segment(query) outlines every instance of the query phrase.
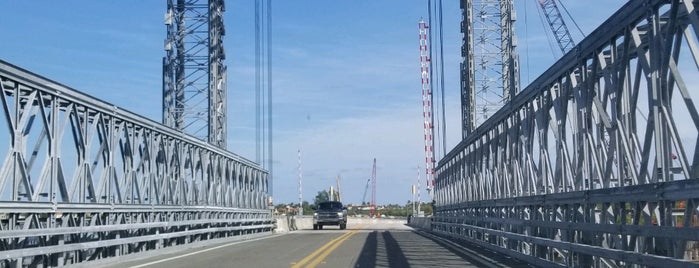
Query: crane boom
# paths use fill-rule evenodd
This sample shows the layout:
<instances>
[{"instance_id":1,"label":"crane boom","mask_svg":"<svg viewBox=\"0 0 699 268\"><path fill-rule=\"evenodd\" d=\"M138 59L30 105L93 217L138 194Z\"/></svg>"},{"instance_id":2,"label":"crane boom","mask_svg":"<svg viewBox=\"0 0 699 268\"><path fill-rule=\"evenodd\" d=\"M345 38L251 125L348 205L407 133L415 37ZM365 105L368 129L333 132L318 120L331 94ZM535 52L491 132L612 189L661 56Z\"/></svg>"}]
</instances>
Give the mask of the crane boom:
<instances>
[{"instance_id":1,"label":"crane boom","mask_svg":"<svg viewBox=\"0 0 699 268\"><path fill-rule=\"evenodd\" d=\"M575 45L575 44L566 25L558 8L555 0L538 0L539 4L549 25L560 48L563 53L566 53L572 49Z\"/></svg>"},{"instance_id":2,"label":"crane boom","mask_svg":"<svg viewBox=\"0 0 699 268\"><path fill-rule=\"evenodd\" d=\"M362 200L362 204L363 206L366 201L366 197L368 190L371 179L367 179L367 181L365 189Z\"/></svg>"}]
</instances>

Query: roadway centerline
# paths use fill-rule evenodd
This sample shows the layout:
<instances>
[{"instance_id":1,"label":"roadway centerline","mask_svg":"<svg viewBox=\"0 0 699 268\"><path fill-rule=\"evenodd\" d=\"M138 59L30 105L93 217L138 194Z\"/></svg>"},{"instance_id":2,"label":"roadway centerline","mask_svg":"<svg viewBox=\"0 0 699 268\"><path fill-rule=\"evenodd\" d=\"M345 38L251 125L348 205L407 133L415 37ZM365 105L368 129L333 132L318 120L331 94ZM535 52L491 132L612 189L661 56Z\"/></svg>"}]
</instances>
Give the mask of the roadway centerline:
<instances>
[{"instance_id":1,"label":"roadway centerline","mask_svg":"<svg viewBox=\"0 0 699 268\"><path fill-rule=\"evenodd\" d=\"M354 234L361 230L365 224L363 224L349 232L342 235L330 241L308 255L299 261L293 264L290 268L298 268L302 267L313 268L322 260L333 251L341 244ZM307 263L309 265L302 266Z\"/></svg>"}]
</instances>

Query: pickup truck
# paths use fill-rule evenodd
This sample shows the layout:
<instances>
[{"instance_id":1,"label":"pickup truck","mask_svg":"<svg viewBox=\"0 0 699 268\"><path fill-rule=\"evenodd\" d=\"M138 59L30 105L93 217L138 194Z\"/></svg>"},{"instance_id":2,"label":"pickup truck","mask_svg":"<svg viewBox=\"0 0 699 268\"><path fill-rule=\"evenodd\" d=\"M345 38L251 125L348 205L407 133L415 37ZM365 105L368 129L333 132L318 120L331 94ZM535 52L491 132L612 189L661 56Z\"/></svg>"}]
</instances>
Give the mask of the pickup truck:
<instances>
[{"instance_id":1,"label":"pickup truck","mask_svg":"<svg viewBox=\"0 0 699 268\"><path fill-rule=\"evenodd\" d=\"M347 212L342 203L335 201L328 201L319 203L317 209L314 214L313 219L313 230L322 230L324 225L339 225L339 229L346 229L347 217Z\"/></svg>"}]
</instances>

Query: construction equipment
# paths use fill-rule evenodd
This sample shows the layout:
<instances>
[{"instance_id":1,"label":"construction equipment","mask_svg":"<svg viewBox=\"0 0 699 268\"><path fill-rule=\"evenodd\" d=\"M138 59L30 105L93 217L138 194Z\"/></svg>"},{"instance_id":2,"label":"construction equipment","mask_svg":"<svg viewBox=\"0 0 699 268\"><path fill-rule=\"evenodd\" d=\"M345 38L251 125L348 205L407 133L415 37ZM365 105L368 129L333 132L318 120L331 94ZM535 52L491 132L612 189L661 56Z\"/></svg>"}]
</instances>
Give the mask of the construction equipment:
<instances>
[{"instance_id":1,"label":"construction equipment","mask_svg":"<svg viewBox=\"0 0 699 268\"><path fill-rule=\"evenodd\" d=\"M575 45L567 26L566 25L559 10L555 0L539 0L539 5L542 10L545 17L552 31L555 38L560 49L564 54L571 50Z\"/></svg>"},{"instance_id":2,"label":"construction equipment","mask_svg":"<svg viewBox=\"0 0 699 268\"><path fill-rule=\"evenodd\" d=\"M366 200L366 196L371 180L372 179L367 179L367 181L365 189L362 200L362 207L365 204Z\"/></svg>"}]
</instances>

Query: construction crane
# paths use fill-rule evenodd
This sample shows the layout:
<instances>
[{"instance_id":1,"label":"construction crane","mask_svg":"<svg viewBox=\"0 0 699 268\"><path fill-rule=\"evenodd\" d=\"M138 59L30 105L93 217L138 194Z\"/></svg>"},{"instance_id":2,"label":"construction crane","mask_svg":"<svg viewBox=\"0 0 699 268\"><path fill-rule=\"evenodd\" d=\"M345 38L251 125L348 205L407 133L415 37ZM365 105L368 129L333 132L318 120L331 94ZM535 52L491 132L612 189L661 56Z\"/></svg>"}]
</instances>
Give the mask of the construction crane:
<instances>
[{"instance_id":1,"label":"construction crane","mask_svg":"<svg viewBox=\"0 0 699 268\"><path fill-rule=\"evenodd\" d=\"M429 193L434 183L434 148L433 131L432 94L430 75L430 49L428 32L429 34L429 27L423 18L418 22L419 34L420 68L422 95L423 121L425 158L426 164L425 168L427 189Z\"/></svg>"},{"instance_id":2,"label":"construction crane","mask_svg":"<svg viewBox=\"0 0 699 268\"><path fill-rule=\"evenodd\" d=\"M575 45L567 26L566 25L559 10L555 0L538 0L540 6L560 49L564 54L571 50Z\"/></svg>"},{"instance_id":3,"label":"construction crane","mask_svg":"<svg viewBox=\"0 0 699 268\"><path fill-rule=\"evenodd\" d=\"M368 190L371 180L372 179L367 179L367 183L366 184L365 189L362 200L362 206L364 205L366 201L366 197Z\"/></svg>"}]
</instances>

